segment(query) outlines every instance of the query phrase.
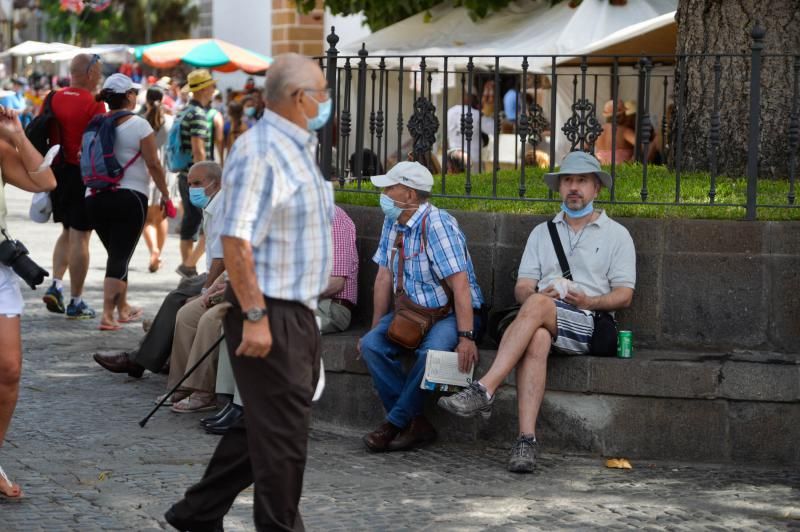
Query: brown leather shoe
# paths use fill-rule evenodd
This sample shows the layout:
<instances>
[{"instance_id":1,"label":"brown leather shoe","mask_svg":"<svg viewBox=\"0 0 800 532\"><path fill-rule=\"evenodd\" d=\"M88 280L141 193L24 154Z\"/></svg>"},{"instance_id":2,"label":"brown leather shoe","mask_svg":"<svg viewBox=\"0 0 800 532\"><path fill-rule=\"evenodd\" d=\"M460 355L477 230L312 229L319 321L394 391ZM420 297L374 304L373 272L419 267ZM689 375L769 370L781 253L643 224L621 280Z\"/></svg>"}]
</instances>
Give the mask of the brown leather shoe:
<instances>
[{"instance_id":1,"label":"brown leather shoe","mask_svg":"<svg viewBox=\"0 0 800 532\"><path fill-rule=\"evenodd\" d=\"M421 415L414 418L409 425L398 434L387 446L387 451L394 451L409 450L429 443L435 440L437 436L436 430L424 416Z\"/></svg>"},{"instance_id":2,"label":"brown leather shoe","mask_svg":"<svg viewBox=\"0 0 800 532\"><path fill-rule=\"evenodd\" d=\"M128 353L123 352L107 354L95 353L92 358L101 366L105 369L114 373L126 373L132 377L139 378L143 375L145 368L131 360Z\"/></svg>"},{"instance_id":3,"label":"brown leather shoe","mask_svg":"<svg viewBox=\"0 0 800 532\"><path fill-rule=\"evenodd\" d=\"M390 443L400 432L399 428L388 422L384 422L376 429L363 437L363 441L368 450L374 452L382 452L386 451Z\"/></svg>"}]
</instances>

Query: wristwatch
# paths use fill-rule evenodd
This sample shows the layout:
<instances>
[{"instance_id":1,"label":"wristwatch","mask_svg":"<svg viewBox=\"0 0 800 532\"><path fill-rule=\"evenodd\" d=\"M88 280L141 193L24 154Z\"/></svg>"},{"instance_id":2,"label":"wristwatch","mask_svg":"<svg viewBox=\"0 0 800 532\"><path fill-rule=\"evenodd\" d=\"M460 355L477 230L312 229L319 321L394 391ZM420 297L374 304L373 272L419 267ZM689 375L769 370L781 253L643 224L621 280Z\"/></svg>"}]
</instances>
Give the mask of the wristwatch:
<instances>
[{"instance_id":1,"label":"wristwatch","mask_svg":"<svg viewBox=\"0 0 800 532\"><path fill-rule=\"evenodd\" d=\"M470 330L466 331L458 331L458 337L463 337L473 341L475 341L475 334L473 330Z\"/></svg>"},{"instance_id":2,"label":"wristwatch","mask_svg":"<svg viewBox=\"0 0 800 532\"><path fill-rule=\"evenodd\" d=\"M243 311L242 315L245 320L253 322L257 322L267 315L267 308L252 308L246 311Z\"/></svg>"}]
</instances>

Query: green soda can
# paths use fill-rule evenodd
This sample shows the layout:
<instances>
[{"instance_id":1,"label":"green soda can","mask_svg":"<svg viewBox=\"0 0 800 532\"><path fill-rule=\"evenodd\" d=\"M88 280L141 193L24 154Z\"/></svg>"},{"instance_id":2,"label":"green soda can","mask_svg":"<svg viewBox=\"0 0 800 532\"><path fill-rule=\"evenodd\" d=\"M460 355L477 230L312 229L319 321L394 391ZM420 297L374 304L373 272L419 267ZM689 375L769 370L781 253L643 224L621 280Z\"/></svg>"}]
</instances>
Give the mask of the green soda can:
<instances>
[{"instance_id":1,"label":"green soda can","mask_svg":"<svg viewBox=\"0 0 800 532\"><path fill-rule=\"evenodd\" d=\"M632 331L619 331L618 335L617 358L633 358L633 336Z\"/></svg>"}]
</instances>

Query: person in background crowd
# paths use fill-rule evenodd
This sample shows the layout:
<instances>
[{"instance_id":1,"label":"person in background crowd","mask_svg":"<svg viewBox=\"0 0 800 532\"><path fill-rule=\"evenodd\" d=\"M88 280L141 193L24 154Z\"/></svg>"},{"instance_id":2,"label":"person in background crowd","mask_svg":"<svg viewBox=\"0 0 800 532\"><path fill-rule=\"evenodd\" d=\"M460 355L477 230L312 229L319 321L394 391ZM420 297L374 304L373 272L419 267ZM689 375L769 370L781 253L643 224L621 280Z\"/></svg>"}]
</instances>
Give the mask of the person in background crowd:
<instances>
[{"instance_id":1,"label":"person in background crowd","mask_svg":"<svg viewBox=\"0 0 800 532\"><path fill-rule=\"evenodd\" d=\"M613 135L614 128L612 122L616 119L616 143L614 147L616 152L615 159L615 164L622 163L633 159L633 148L635 141L635 132L625 125L625 106L621 99L618 102L616 115L614 115L614 103L612 99L605 103L602 114L606 121L600 134L595 144L595 155L602 164L611 164L612 156L612 141L615 137Z\"/></svg>"},{"instance_id":2,"label":"person in background crowd","mask_svg":"<svg viewBox=\"0 0 800 532\"><path fill-rule=\"evenodd\" d=\"M168 223L161 206L162 196L160 191L153 180L151 180L147 216L143 233L144 239L150 253L149 266L149 271L154 273L161 267L161 257L168 233ZM172 126L174 118L164 112L162 107L163 97L163 91L154 85L146 91L146 100L143 112L144 117L153 129L155 136L156 146L161 164L165 167L164 147L167 141L168 133ZM166 172L168 190L173 190L175 173Z\"/></svg>"},{"instance_id":3,"label":"person in background crowd","mask_svg":"<svg viewBox=\"0 0 800 532\"><path fill-rule=\"evenodd\" d=\"M466 93L461 104L456 104L448 110L447 118L448 122L447 137L448 171L455 172L464 172L467 165L467 154L469 154L469 162L472 172L479 172L480 151L488 142L488 135L493 134L494 124L493 117L481 117L480 112L477 108L477 97L472 93ZM466 124L461 122L467 115L471 115L473 132L471 142L467 142L465 133L462 129Z\"/></svg>"},{"instance_id":4,"label":"person in background crowd","mask_svg":"<svg viewBox=\"0 0 800 532\"><path fill-rule=\"evenodd\" d=\"M62 224L63 230L56 242L53 253L53 282L42 299L50 312L65 314L69 319L90 319L95 317L95 313L82 298L83 287L89 266L89 243L92 227L87 211L85 200L86 188L83 183L79 163L79 154L84 131L92 117L106 112L106 105L95 100L94 94L101 78L102 68L99 55L79 54L72 59L70 66L71 85L53 95L51 103L57 125L51 132L51 140L61 144L61 156L58 165L53 167L58 185L51 193L54 222ZM62 279L69 268L71 299L65 310Z\"/></svg>"},{"instance_id":5,"label":"person in background crowd","mask_svg":"<svg viewBox=\"0 0 800 532\"><path fill-rule=\"evenodd\" d=\"M209 136L211 141L208 147L209 160L216 160L222 167L224 162L225 147L224 136L224 114L215 107L212 100L207 108L207 113ZM219 90L214 93L218 94Z\"/></svg>"},{"instance_id":6,"label":"person in background crowd","mask_svg":"<svg viewBox=\"0 0 800 532\"><path fill-rule=\"evenodd\" d=\"M257 111L255 99L251 96L247 96L240 101L242 106L245 123L248 128L252 127L256 123L257 119L256 117Z\"/></svg>"},{"instance_id":7,"label":"person in background crowd","mask_svg":"<svg viewBox=\"0 0 800 532\"><path fill-rule=\"evenodd\" d=\"M149 122L138 115L129 115L117 119L114 152L118 162L127 168L117 186L102 190L86 189L86 206L90 219L108 254L104 283L104 298L102 319L99 328L104 331L113 331L121 328L121 324L141 318L144 309L131 307L127 302L128 272L129 263L144 227L148 205L148 196L151 177L161 194L161 207L165 206L170 201L164 169L159 158L156 142L156 136ZM136 104L136 98L141 87L125 75L117 73L107 78L97 99L106 102L109 108L109 114L119 111L132 111Z\"/></svg>"},{"instance_id":8,"label":"person in background crowd","mask_svg":"<svg viewBox=\"0 0 800 532\"><path fill-rule=\"evenodd\" d=\"M180 125L181 151L192 154L192 164L212 159L212 139L206 110L214 94L216 83L208 70L199 69L189 73L187 87L193 96L177 120ZM191 203L189 195L188 176L187 170L178 173L178 182L183 208L183 216L180 232L180 243L181 263L176 270L178 274L185 278L197 275L196 265L204 250L204 243L194 246L200 237L199 232L202 219L202 210Z\"/></svg>"},{"instance_id":9,"label":"person in background crowd","mask_svg":"<svg viewBox=\"0 0 800 532\"><path fill-rule=\"evenodd\" d=\"M24 90L27 81L20 78L13 78L11 90L14 93L0 99L0 106L7 109L11 109L17 112L20 118L23 128L30 122L31 118L30 114L26 112L29 106Z\"/></svg>"},{"instance_id":10,"label":"person in background crowd","mask_svg":"<svg viewBox=\"0 0 800 532\"><path fill-rule=\"evenodd\" d=\"M229 154L236 139L250 127L244 119L243 113L244 109L240 103L233 101L228 104L228 119L225 124L224 129L224 140L226 156Z\"/></svg>"},{"instance_id":11,"label":"person in background crowd","mask_svg":"<svg viewBox=\"0 0 800 532\"><path fill-rule=\"evenodd\" d=\"M31 192L43 192L56 188L56 178L49 168L40 169L44 160L42 156L30 143L15 112L3 107L0 111L0 231L0 242L7 239L7 211L4 193L6 184ZM17 276L11 267L0 263L0 446L2 446L17 402L22 364L22 347L20 318L24 304ZM24 496L19 485L10 481L0 466L0 498L19 500Z\"/></svg>"},{"instance_id":12,"label":"person in background crowd","mask_svg":"<svg viewBox=\"0 0 800 532\"><path fill-rule=\"evenodd\" d=\"M224 120L225 110L226 112L225 105L223 99L222 93L218 90L216 90L211 105L212 108L222 115Z\"/></svg>"}]
</instances>

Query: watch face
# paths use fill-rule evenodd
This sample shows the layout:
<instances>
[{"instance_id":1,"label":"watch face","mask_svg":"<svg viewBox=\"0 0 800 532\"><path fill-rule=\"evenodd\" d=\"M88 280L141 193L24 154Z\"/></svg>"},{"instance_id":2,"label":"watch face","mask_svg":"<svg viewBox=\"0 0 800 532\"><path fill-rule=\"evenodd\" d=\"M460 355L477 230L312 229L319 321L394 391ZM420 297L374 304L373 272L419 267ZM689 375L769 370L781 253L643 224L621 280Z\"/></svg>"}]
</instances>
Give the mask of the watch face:
<instances>
[{"instance_id":1,"label":"watch face","mask_svg":"<svg viewBox=\"0 0 800 532\"><path fill-rule=\"evenodd\" d=\"M246 312L246 316L249 321L257 321L261 319L263 317L264 313L261 309L251 309Z\"/></svg>"}]
</instances>

